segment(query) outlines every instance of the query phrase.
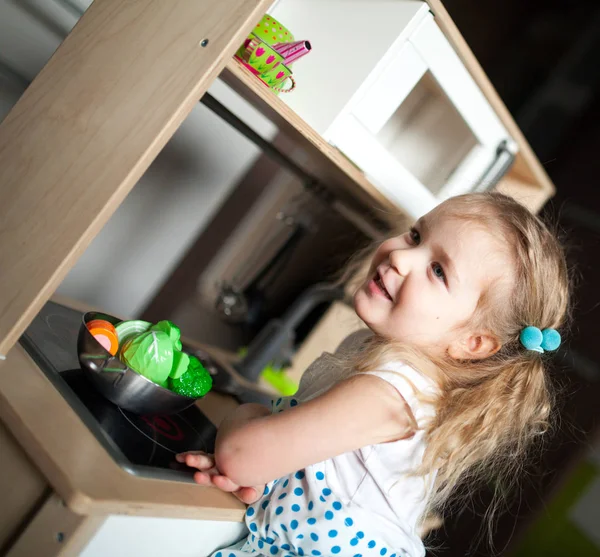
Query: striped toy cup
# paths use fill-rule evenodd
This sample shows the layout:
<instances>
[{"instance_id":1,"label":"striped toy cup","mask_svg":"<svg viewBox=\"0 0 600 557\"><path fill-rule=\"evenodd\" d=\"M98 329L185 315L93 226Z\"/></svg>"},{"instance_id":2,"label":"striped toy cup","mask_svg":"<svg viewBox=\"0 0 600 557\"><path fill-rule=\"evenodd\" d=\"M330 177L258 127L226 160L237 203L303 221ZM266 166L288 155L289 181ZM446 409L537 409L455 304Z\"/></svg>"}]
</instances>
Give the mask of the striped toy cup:
<instances>
[{"instance_id":1,"label":"striped toy cup","mask_svg":"<svg viewBox=\"0 0 600 557\"><path fill-rule=\"evenodd\" d=\"M272 45L276 52L283 56L285 64L289 66L303 56L307 54L311 51L312 47L310 41L294 41L296 42L277 43Z\"/></svg>"}]
</instances>

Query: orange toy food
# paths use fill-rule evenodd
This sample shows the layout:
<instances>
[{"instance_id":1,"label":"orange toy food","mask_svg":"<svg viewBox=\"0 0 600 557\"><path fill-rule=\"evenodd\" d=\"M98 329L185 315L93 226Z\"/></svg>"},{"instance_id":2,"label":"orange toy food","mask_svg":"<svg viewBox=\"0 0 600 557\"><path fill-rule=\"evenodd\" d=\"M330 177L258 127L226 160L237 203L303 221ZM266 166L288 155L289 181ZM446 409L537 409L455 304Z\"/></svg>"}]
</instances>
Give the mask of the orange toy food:
<instances>
[{"instance_id":1,"label":"orange toy food","mask_svg":"<svg viewBox=\"0 0 600 557\"><path fill-rule=\"evenodd\" d=\"M109 321L98 319L87 323L87 328L97 341L113 356L118 352L118 336L115 328Z\"/></svg>"}]
</instances>

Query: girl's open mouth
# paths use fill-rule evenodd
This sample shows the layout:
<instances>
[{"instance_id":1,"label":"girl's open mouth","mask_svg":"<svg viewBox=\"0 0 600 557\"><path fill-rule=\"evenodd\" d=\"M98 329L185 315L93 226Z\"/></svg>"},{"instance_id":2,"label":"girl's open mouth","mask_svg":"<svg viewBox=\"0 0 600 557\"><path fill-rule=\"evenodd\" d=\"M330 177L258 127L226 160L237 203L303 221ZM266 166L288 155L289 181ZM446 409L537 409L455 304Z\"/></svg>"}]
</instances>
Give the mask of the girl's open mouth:
<instances>
[{"instance_id":1,"label":"girl's open mouth","mask_svg":"<svg viewBox=\"0 0 600 557\"><path fill-rule=\"evenodd\" d=\"M384 297L391 301L392 301L392 297L387 290L383 282L381 275L377 271L375 276L369 283L369 290L374 293Z\"/></svg>"}]
</instances>

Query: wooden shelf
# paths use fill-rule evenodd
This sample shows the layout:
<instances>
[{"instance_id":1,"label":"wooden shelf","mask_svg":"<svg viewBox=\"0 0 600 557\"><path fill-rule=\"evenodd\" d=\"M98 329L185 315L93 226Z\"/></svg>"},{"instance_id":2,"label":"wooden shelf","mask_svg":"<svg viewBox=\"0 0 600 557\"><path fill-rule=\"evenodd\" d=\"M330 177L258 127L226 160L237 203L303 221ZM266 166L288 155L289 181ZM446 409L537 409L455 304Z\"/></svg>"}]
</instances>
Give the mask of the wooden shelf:
<instances>
[{"instance_id":1,"label":"wooden shelf","mask_svg":"<svg viewBox=\"0 0 600 557\"><path fill-rule=\"evenodd\" d=\"M195 2L176 0L171 2L99 0L92 4L0 125L0 167L3 171L0 192L0 271L0 358L5 356L55 289L213 81L273 0L230 0Z\"/></svg>"},{"instance_id":2,"label":"wooden shelf","mask_svg":"<svg viewBox=\"0 0 600 557\"><path fill-rule=\"evenodd\" d=\"M240 64L236 59L232 58L220 76L227 84L276 125L290 141L289 148L283 147L287 155L304 170L329 187L344 200L352 202L352 197L376 209L398 213L399 209L388 199L365 177L364 173L337 149L328 143L312 128L267 87Z\"/></svg>"}]
</instances>

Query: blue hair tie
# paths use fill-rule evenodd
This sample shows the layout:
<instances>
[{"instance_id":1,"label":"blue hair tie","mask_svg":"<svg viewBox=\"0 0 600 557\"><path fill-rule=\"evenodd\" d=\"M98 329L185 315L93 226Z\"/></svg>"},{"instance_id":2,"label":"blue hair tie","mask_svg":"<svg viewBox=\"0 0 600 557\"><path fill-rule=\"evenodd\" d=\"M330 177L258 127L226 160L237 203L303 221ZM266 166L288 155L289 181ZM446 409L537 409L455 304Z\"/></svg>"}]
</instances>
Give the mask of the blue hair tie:
<instances>
[{"instance_id":1,"label":"blue hair tie","mask_svg":"<svg viewBox=\"0 0 600 557\"><path fill-rule=\"evenodd\" d=\"M559 332L554 329L550 328L542 330L533 326L528 326L523 329L520 334L520 342L526 349L542 353L546 351L552 351L557 350L561 343L561 337Z\"/></svg>"}]
</instances>

